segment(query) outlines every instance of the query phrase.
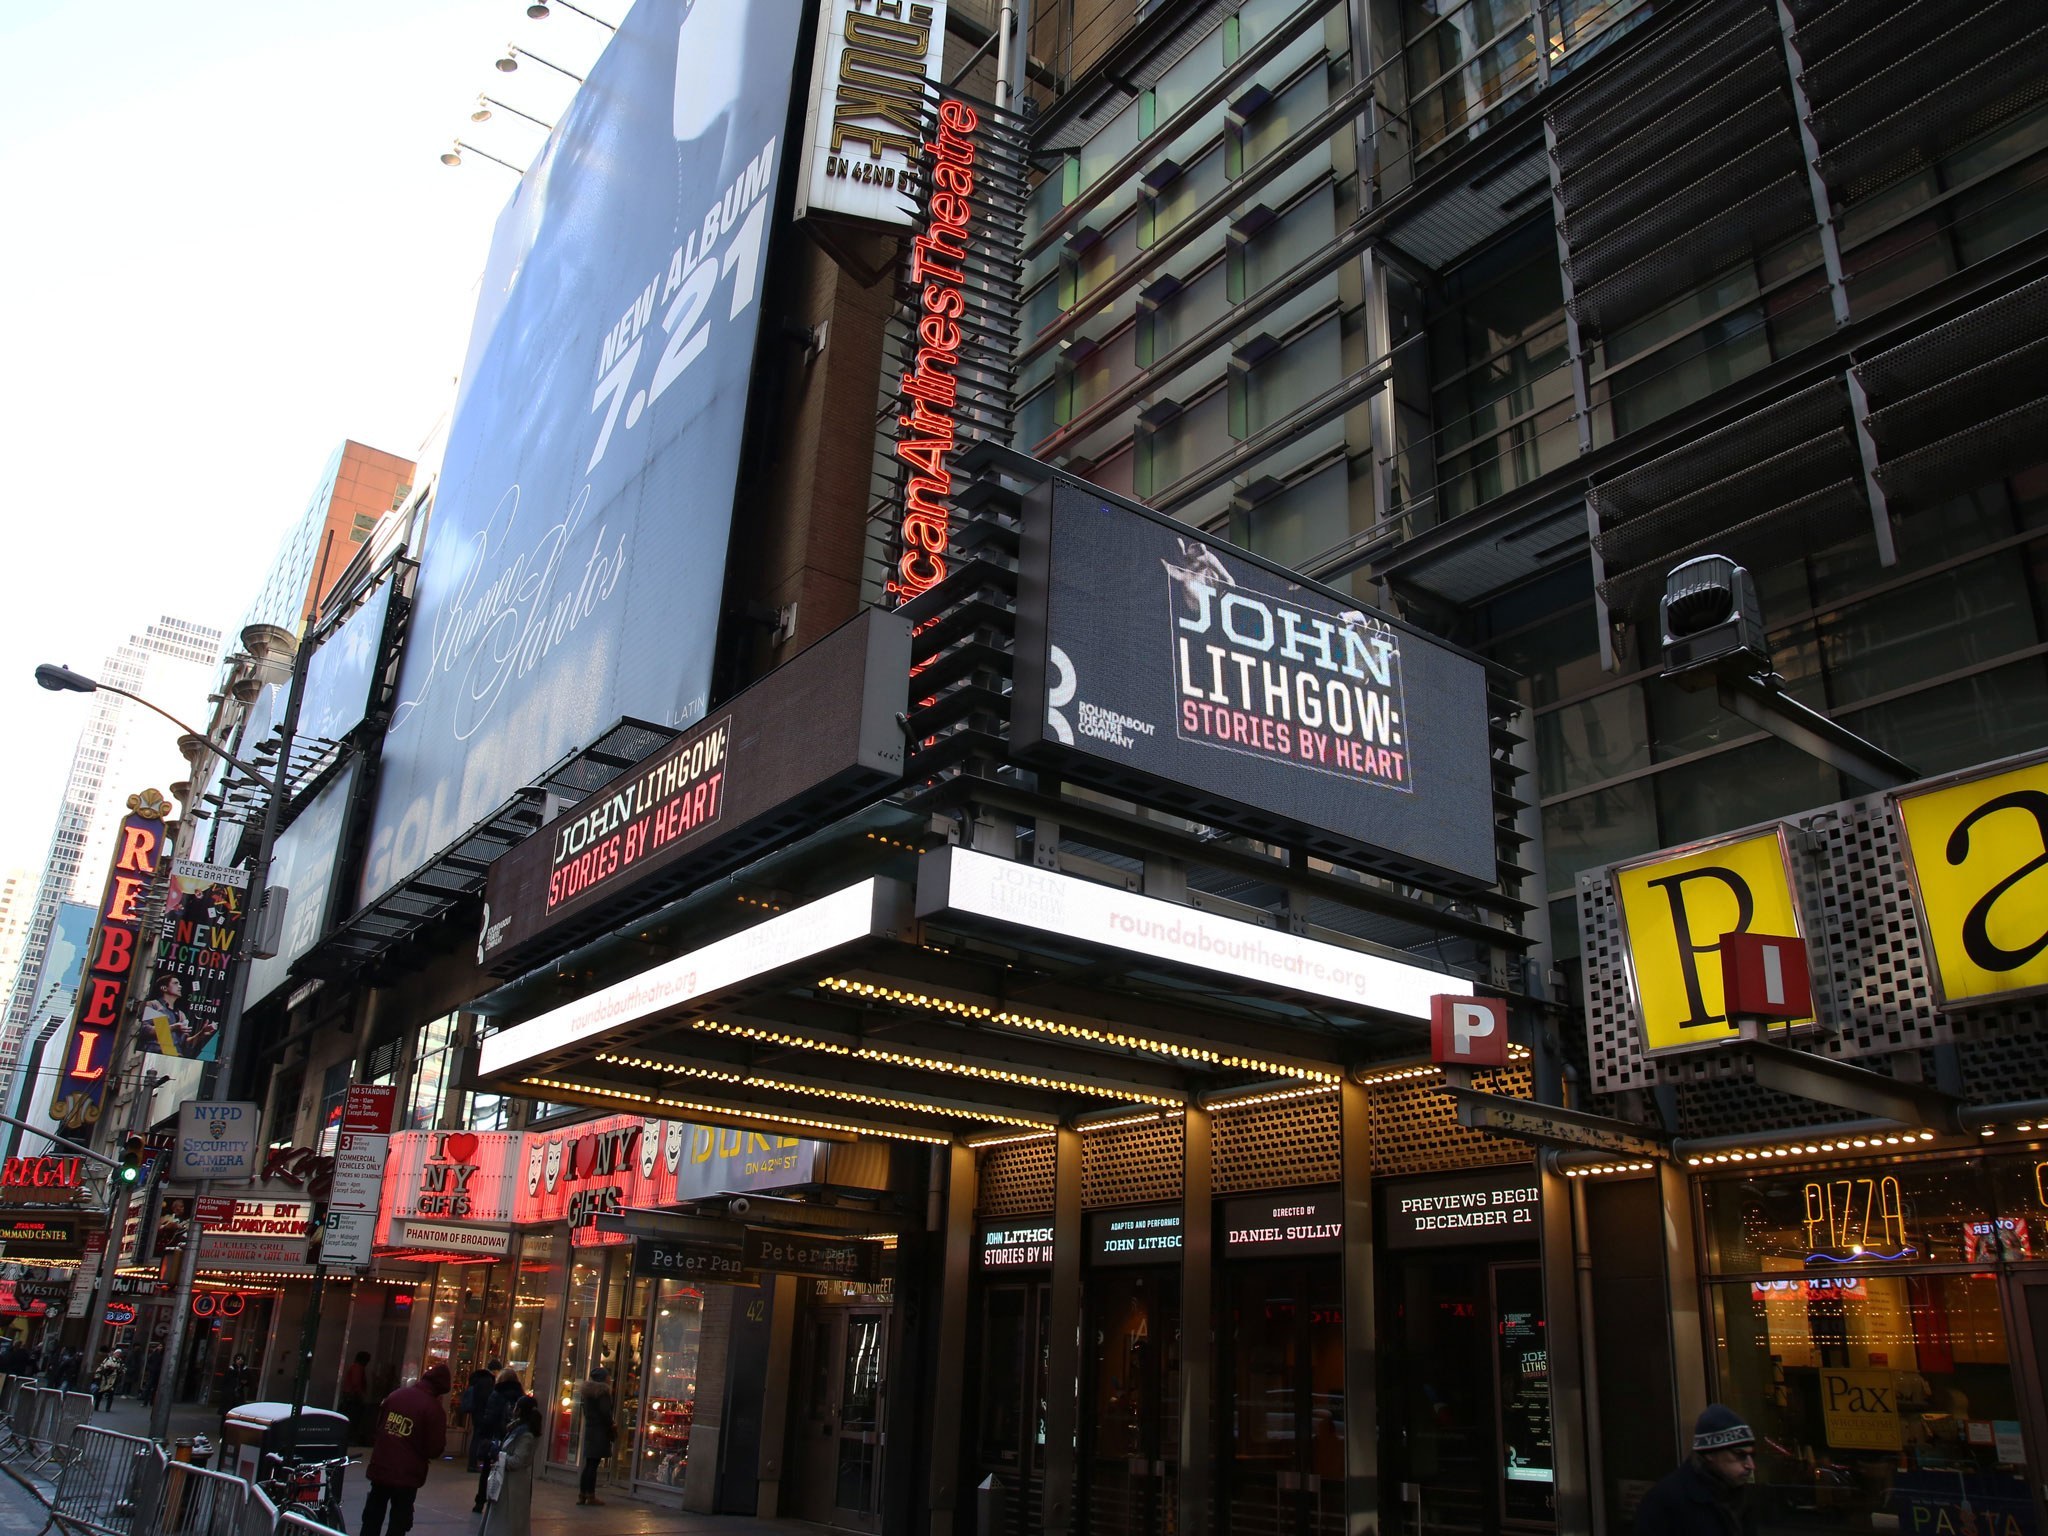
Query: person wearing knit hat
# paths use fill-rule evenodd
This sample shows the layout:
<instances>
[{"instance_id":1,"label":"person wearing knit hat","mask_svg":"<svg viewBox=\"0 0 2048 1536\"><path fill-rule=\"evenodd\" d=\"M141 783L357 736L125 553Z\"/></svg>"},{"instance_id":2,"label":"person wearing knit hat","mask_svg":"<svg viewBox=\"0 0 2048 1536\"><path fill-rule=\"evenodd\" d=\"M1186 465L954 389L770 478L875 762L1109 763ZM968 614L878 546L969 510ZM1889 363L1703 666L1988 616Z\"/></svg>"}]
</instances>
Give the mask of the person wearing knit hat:
<instances>
[{"instance_id":1,"label":"person wearing knit hat","mask_svg":"<svg viewBox=\"0 0 2048 1536\"><path fill-rule=\"evenodd\" d=\"M390 1393L379 1408L371 1454L365 1473L370 1487L362 1515L361 1536L405 1536L412 1526L415 1500L431 1465L445 1450L448 1417L443 1401L450 1389L451 1374L445 1362L431 1365L414 1383Z\"/></svg>"},{"instance_id":2,"label":"person wearing knit hat","mask_svg":"<svg viewBox=\"0 0 2048 1536\"><path fill-rule=\"evenodd\" d=\"M1690 1455L1682 1465L1658 1483L1640 1502L1633 1525L1637 1536L1749 1536L1757 1530L1756 1517L1743 1498L1743 1488L1754 1480L1756 1435L1740 1415L1726 1405L1710 1403L1695 1422Z\"/></svg>"}]
</instances>

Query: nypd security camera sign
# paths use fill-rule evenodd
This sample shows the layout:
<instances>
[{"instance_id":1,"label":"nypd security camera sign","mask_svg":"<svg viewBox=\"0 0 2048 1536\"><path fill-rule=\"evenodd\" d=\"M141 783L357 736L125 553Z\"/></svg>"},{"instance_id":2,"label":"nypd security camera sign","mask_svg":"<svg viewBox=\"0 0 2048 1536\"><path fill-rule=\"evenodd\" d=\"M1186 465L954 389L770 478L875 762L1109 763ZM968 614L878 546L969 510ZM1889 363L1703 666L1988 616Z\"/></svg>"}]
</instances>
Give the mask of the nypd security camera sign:
<instances>
[{"instance_id":1,"label":"nypd security camera sign","mask_svg":"<svg viewBox=\"0 0 2048 1536\"><path fill-rule=\"evenodd\" d=\"M172 1176L179 1181L209 1180L223 1181L254 1179L264 1153L259 1105L245 1101L186 1101L179 1106L175 1171Z\"/></svg>"},{"instance_id":2,"label":"nypd security camera sign","mask_svg":"<svg viewBox=\"0 0 2048 1536\"><path fill-rule=\"evenodd\" d=\"M1027 507L1019 595L1018 683L1013 723L1018 744L1113 792L1404 878L1470 888L1496 879L1485 679L1481 664L1335 591L1096 488L1060 476L1038 486Z\"/></svg>"}]
</instances>

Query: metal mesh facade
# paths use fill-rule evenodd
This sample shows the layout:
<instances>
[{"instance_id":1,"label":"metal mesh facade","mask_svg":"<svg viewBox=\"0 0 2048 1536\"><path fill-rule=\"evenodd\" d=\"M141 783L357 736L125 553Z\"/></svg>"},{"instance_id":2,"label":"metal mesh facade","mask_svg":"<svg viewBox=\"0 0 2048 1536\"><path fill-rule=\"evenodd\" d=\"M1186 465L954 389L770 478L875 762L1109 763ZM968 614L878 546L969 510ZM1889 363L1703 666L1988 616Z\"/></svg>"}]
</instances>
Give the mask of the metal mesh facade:
<instances>
[{"instance_id":1,"label":"metal mesh facade","mask_svg":"<svg viewBox=\"0 0 2048 1536\"><path fill-rule=\"evenodd\" d=\"M1440 1091L1434 1077L1376 1086L1370 1094L1374 1175L1386 1176L1527 1162L1532 1150L1523 1143L1466 1128L1456 1122L1452 1101ZM1474 1085L1511 1096L1528 1097L1533 1090L1530 1071L1517 1067L1479 1080Z\"/></svg>"},{"instance_id":2,"label":"metal mesh facade","mask_svg":"<svg viewBox=\"0 0 2048 1536\"><path fill-rule=\"evenodd\" d=\"M1170 1202L1181 1197L1184 1140L1184 1121L1177 1117L1082 1136L1081 1198L1083 1207L1090 1209Z\"/></svg>"},{"instance_id":3,"label":"metal mesh facade","mask_svg":"<svg viewBox=\"0 0 2048 1536\"><path fill-rule=\"evenodd\" d=\"M1212 1186L1215 1195L1334 1183L1341 1178L1341 1139L1337 1092L1333 1091L1283 1102L1239 1108L1218 1105L1213 1115Z\"/></svg>"},{"instance_id":4,"label":"metal mesh facade","mask_svg":"<svg viewBox=\"0 0 2048 1536\"><path fill-rule=\"evenodd\" d=\"M1056 1138L1047 1137L985 1149L978 1155L977 1212L990 1217L1048 1212L1053 1206Z\"/></svg>"},{"instance_id":5,"label":"metal mesh facade","mask_svg":"<svg viewBox=\"0 0 2048 1536\"><path fill-rule=\"evenodd\" d=\"M2038 1036L2048 1013L2038 1000L1945 1013L1935 1009L1933 976L1900 836L1886 796L1874 795L1832 806L1803 817L1790 838L1795 888L1805 924L1816 1007L1833 1031L1805 1042L1808 1049L1837 1059L1858 1060L1953 1043L1969 1043L1962 1057L1966 1076L1985 1049L2026 1052L2026 1062L2048 1060ZM1586 990L1588 1042L1595 1091L1604 1092L1730 1077L1738 1070L1725 1053L1694 1052L1653 1061L1644 1056L1634 997L1630 989L1614 883L1607 870L1580 874L1578 905ZM2030 1077L2013 1077L1988 1097L2013 1098L2012 1083L2042 1080L2038 1064ZM1758 1125L1723 1125L1720 1130L1763 1129L1777 1123L1761 1105ZM1816 1105L1802 1105L1802 1121L1826 1118Z\"/></svg>"}]
</instances>

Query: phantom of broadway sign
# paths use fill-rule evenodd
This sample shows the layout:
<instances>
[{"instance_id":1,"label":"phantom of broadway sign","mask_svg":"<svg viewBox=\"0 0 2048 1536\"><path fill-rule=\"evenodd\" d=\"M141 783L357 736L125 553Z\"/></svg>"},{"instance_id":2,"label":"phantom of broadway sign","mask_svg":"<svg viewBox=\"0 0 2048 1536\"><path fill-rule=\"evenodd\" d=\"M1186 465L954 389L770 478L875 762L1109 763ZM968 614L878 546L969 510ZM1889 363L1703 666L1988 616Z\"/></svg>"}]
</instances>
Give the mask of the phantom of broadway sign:
<instances>
[{"instance_id":1,"label":"phantom of broadway sign","mask_svg":"<svg viewBox=\"0 0 2048 1536\"><path fill-rule=\"evenodd\" d=\"M1306 579L1078 481L1054 475L1028 503L1020 585L1016 741L1111 789L1210 821L1431 883L1484 884L1496 877L1485 675L1480 663Z\"/></svg>"},{"instance_id":2,"label":"phantom of broadway sign","mask_svg":"<svg viewBox=\"0 0 2048 1536\"><path fill-rule=\"evenodd\" d=\"M174 862L164 913L158 957L135 1037L139 1052L189 1059L212 1060L226 1011L245 906L248 872L235 868L181 859Z\"/></svg>"}]
</instances>

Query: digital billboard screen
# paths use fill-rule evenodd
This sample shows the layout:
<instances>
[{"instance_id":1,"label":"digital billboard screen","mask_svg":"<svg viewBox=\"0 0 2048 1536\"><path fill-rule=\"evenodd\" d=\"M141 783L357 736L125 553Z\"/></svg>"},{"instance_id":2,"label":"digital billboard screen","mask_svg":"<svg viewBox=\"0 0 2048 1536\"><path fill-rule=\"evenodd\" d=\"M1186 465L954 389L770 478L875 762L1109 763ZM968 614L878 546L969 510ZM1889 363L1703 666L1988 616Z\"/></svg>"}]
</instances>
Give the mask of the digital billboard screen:
<instances>
[{"instance_id":1,"label":"digital billboard screen","mask_svg":"<svg viewBox=\"0 0 2048 1536\"><path fill-rule=\"evenodd\" d=\"M359 896L370 902L442 853L546 770L625 715L675 727L696 723L708 704L740 447L804 7L645 0L630 9L501 216L488 260L421 564Z\"/></svg>"},{"instance_id":2,"label":"digital billboard screen","mask_svg":"<svg viewBox=\"0 0 2048 1536\"><path fill-rule=\"evenodd\" d=\"M387 579L339 626L330 632L307 659L294 740L301 743L338 742L364 718L375 680L393 584Z\"/></svg>"},{"instance_id":3,"label":"digital billboard screen","mask_svg":"<svg viewBox=\"0 0 2048 1536\"><path fill-rule=\"evenodd\" d=\"M290 965L319 941L328 928L332 889L342 844L348 832L347 813L353 795L360 759L351 759L307 804L276 841L270 876L271 885L285 887L289 892L278 954L268 959L251 959L246 998L251 1006L266 997L286 980Z\"/></svg>"},{"instance_id":4,"label":"digital billboard screen","mask_svg":"<svg viewBox=\"0 0 2048 1536\"><path fill-rule=\"evenodd\" d=\"M1059 476L1039 485L1027 503L1019 597L1014 737L1021 752L1055 757L1078 779L1200 819L1417 881L1468 887L1491 885L1497 877L1486 686L1483 664L1339 593L1090 485Z\"/></svg>"}]
</instances>

